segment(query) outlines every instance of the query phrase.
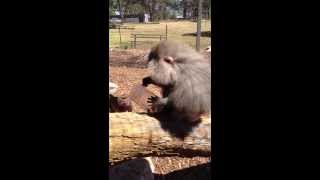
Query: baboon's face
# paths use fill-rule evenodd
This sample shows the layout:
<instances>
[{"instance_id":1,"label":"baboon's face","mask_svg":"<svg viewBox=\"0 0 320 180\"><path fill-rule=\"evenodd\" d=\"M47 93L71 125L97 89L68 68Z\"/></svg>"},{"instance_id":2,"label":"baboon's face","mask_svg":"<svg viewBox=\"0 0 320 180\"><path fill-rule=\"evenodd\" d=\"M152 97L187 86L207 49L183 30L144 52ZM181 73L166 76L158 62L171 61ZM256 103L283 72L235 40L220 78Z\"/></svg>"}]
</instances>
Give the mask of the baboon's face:
<instances>
[{"instance_id":1,"label":"baboon's face","mask_svg":"<svg viewBox=\"0 0 320 180\"><path fill-rule=\"evenodd\" d=\"M152 71L151 78L156 82L161 85L167 86L168 85L172 85L176 82L177 78L177 74L175 61L174 61L173 57L169 56L159 57L161 56L155 55L154 55L152 51L149 56L148 63L148 69L149 67Z\"/></svg>"},{"instance_id":2,"label":"baboon's face","mask_svg":"<svg viewBox=\"0 0 320 180\"><path fill-rule=\"evenodd\" d=\"M171 41L161 41L149 51L148 55L146 56L148 61L148 66L152 71L151 77L157 84L165 86L170 85L174 85L178 79L180 75L180 71L183 71L184 62L189 56L193 56L194 51L187 46L183 44L177 42Z\"/></svg>"},{"instance_id":3,"label":"baboon's face","mask_svg":"<svg viewBox=\"0 0 320 180\"><path fill-rule=\"evenodd\" d=\"M118 97L118 104L123 107L127 107L131 105L131 104L130 100L126 97Z\"/></svg>"}]
</instances>

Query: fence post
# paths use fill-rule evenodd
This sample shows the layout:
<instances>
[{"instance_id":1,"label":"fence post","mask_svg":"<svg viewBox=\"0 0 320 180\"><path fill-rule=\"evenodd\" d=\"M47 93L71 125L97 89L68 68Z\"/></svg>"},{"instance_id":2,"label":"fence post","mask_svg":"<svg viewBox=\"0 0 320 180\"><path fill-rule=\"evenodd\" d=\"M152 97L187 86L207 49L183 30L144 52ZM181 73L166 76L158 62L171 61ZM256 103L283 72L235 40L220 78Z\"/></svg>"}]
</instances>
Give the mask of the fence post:
<instances>
[{"instance_id":1,"label":"fence post","mask_svg":"<svg viewBox=\"0 0 320 180\"><path fill-rule=\"evenodd\" d=\"M201 27L202 11L202 0L198 0L198 10L197 25L197 30L196 45L196 50L199 51L200 51L200 45L201 31Z\"/></svg>"},{"instance_id":2,"label":"fence post","mask_svg":"<svg viewBox=\"0 0 320 180\"><path fill-rule=\"evenodd\" d=\"M136 35L134 35L134 48L136 48Z\"/></svg>"},{"instance_id":3,"label":"fence post","mask_svg":"<svg viewBox=\"0 0 320 180\"><path fill-rule=\"evenodd\" d=\"M167 23L166 26L166 37L165 37L167 41L167 36L168 30L167 32L168 28L167 30Z\"/></svg>"},{"instance_id":4,"label":"fence post","mask_svg":"<svg viewBox=\"0 0 320 180\"><path fill-rule=\"evenodd\" d=\"M121 39L121 35L120 26L119 24L118 29L120 40L119 48L120 47L121 49L122 40Z\"/></svg>"}]
</instances>

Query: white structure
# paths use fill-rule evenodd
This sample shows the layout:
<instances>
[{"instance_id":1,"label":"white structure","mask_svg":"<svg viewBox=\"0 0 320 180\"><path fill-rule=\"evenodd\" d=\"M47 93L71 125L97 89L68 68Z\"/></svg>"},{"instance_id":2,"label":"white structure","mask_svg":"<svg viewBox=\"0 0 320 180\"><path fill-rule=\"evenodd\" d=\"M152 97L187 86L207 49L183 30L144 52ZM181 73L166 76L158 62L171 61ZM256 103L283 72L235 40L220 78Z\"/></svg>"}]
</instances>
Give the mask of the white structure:
<instances>
[{"instance_id":1,"label":"white structure","mask_svg":"<svg viewBox=\"0 0 320 180\"><path fill-rule=\"evenodd\" d=\"M144 17L144 21L145 23L149 22L149 18L150 18L149 14L146 14L145 12Z\"/></svg>"},{"instance_id":2,"label":"white structure","mask_svg":"<svg viewBox=\"0 0 320 180\"><path fill-rule=\"evenodd\" d=\"M114 94L118 89L118 85L114 83L110 82L109 83L109 95L112 94Z\"/></svg>"}]
</instances>

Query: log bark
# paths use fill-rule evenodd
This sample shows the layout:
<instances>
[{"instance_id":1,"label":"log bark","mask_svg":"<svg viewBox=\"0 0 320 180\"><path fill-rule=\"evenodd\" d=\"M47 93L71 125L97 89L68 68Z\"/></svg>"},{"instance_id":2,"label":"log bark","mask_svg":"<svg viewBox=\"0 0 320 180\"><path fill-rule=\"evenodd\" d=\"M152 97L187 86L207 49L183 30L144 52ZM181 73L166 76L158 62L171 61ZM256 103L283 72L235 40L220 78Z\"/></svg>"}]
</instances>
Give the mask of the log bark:
<instances>
[{"instance_id":1,"label":"log bark","mask_svg":"<svg viewBox=\"0 0 320 180\"><path fill-rule=\"evenodd\" d=\"M211 152L210 141L210 136L211 122L209 118L202 118L202 122L183 140L173 137L161 127L160 121L150 116L129 112L123 113L109 113L109 164L112 164L121 161L137 157L158 156L180 156L184 157L201 156L210 156Z\"/></svg>"}]
</instances>

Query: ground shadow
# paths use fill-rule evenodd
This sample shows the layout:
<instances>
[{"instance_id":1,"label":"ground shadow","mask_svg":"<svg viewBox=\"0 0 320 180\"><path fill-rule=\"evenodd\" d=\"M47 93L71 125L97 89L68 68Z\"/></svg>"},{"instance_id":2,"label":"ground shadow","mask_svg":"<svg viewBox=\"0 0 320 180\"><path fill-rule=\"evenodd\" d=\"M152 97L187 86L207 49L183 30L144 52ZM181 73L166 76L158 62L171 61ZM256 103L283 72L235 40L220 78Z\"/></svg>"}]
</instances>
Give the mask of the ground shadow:
<instances>
[{"instance_id":1,"label":"ground shadow","mask_svg":"<svg viewBox=\"0 0 320 180\"><path fill-rule=\"evenodd\" d=\"M166 131L171 135L182 140L186 137L191 133L193 129L201 123L201 118L197 121L193 122L189 122L185 120L178 120L174 118L170 118L170 113L163 112L161 113L147 114L152 117L153 117L159 121L162 129Z\"/></svg>"},{"instance_id":2,"label":"ground shadow","mask_svg":"<svg viewBox=\"0 0 320 180\"><path fill-rule=\"evenodd\" d=\"M203 164L175 171L172 172L167 174L154 174L154 180L196 180L210 180L212 175L210 163L206 163L204 164Z\"/></svg>"},{"instance_id":3,"label":"ground shadow","mask_svg":"<svg viewBox=\"0 0 320 180\"><path fill-rule=\"evenodd\" d=\"M109 166L109 172L108 170L110 180L141 180L143 179L148 180L152 180L154 175L150 166L150 164L146 159L142 158L136 158L138 159L134 159L122 162L122 163L111 166Z\"/></svg>"},{"instance_id":4,"label":"ground shadow","mask_svg":"<svg viewBox=\"0 0 320 180\"><path fill-rule=\"evenodd\" d=\"M191 167L174 171L166 174L157 174L152 172L154 167L152 168L147 160L142 158L137 158L139 159L130 160L114 166L109 166L109 178L112 180L139 180L143 179L148 180L201 180L207 180L211 179L213 173L211 169L215 167L210 165L212 163L206 163Z\"/></svg>"},{"instance_id":5,"label":"ground shadow","mask_svg":"<svg viewBox=\"0 0 320 180\"><path fill-rule=\"evenodd\" d=\"M202 37L211 37L211 31L202 31L201 34ZM194 33L186 33L181 36L197 36L196 32Z\"/></svg>"}]
</instances>

